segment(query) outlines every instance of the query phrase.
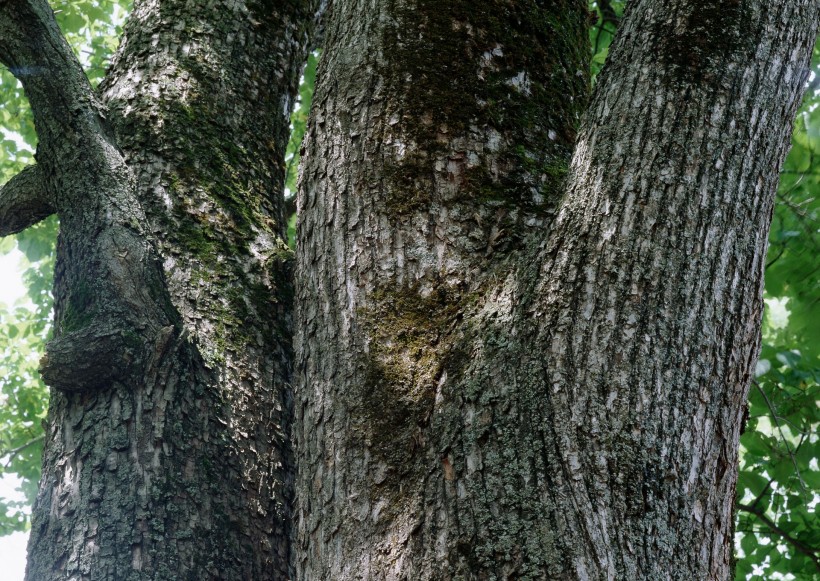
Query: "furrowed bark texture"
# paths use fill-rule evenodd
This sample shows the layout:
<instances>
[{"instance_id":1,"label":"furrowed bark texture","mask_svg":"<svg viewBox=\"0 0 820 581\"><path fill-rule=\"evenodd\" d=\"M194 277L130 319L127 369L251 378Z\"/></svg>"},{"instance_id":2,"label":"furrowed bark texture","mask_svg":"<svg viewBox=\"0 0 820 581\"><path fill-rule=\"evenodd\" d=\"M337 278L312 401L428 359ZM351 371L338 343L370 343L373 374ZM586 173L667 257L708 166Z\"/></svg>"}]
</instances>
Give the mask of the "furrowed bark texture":
<instances>
[{"instance_id":1,"label":"furrowed bark texture","mask_svg":"<svg viewBox=\"0 0 820 581\"><path fill-rule=\"evenodd\" d=\"M156 288L167 300L174 319L154 337L147 337L140 320L154 316L149 309L134 309L136 340L147 346L145 372L107 380L64 359L78 378L77 390L53 390L41 487L34 511L27 580L55 579L288 579L292 456L286 438L290 420L291 318L290 254L284 241L285 224L282 218L283 158L289 132L289 113L314 22L315 4L309 1L276 4L262 1L161 2L149 0L136 2L115 61L98 93L105 106L110 138L128 173L129 201L140 210L141 239L151 242L158 281L136 278L133 288ZM62 226L56 279L72 281L56 288L58 338L69 317L59 315L79 289L72 276L89 276L84 250L68 242L74 227L58 203ZM86 152L78 147L75 154L81 161ZM89 345L92 356L101 348Z\"/></svg>"},{"instance_id":2,"label":"furrowed bark texture","mask_svg":"<svg viewBox=\"0 0 820 581\"><path fill-rule=\"evenodd\" d=\"M738 433L750 375L758 350L763 262L774 191L808 70L820 9L813 0L745 1L635 0L629 7L579 134L566 182L563 163L574 140L575 114L585 105L584 3L557 3L549 10L535 3L448 3L448 9L422 1L368 3L349 0L332 5L301 184L297 299L296 487L297 577L301 579L730 579Z\"/></svg>"},{"instance_id":3,"label":"furrowed bark texture","mask_svg":"<svg viewBox=\"0 0 820 581\"><path fill-rule=\"evenodd\" d=\"M586 2L576 1L545 9L535 2L342 1L332 4L307 143L300 193L298 259L298 386L294 443L297 448L297 577L301 579L398 578L443 578L493 570L511 572L519 561L531 572L551 561L553 552L516 546L514 525L537 526L542 517L534 512L523 518L497 502L495 490L478 496L455 477L455 457L464 447L439 425L442 417L461 417L462 408L454 393L465 388L465 368L476 353L472 338L476 321L529 236L541 233L555 211L567 171L574 131L587 98ZM477 422L492 423L491 406L475 407ZM541 543L539 537L520 537L523 543Z\"/></svg>"},{"instance_id":4,"label":"furrowed bark texture","mask_svg":"<svg viewBox=\"0 0 820 581\"><path fill-rule=\"evenodd\" d=\"M578 578L732 579L733 523L738 441L750 378L758 353L766 241L779 170L790 142L791 124L804 89L820 11L817 2L695 2L646 0L632 3L578 138L566 199L533 272L533 301L524 300L524 312L538 323L534 343L543 347L540 361L530 360L531 369L540 367L547 404L532 419L550 418L545 440L554 441L561 472L559 490L572 500L582 527L575 536L581 549L568 554L567 566Z\"/></svg>"}]
</instances>

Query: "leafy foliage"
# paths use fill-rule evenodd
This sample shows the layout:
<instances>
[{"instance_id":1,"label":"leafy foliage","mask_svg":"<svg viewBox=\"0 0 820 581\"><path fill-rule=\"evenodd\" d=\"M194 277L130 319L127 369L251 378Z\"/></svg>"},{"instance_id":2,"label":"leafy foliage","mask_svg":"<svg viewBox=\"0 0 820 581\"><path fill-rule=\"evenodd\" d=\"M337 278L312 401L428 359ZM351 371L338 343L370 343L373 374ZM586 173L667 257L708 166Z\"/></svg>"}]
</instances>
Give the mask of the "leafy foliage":
<instances>
[{"instance_id":1,"label":"leafy foliage","mask_svg":"<svg viewBox=\"0 0 820 581\"><path fill-rule=\"evenodd\" d=\"M291 116L290 122L291 126L291 136L286 150L285 161L287 169L285 186L286 190L285 197L289 198L295 195L300 157L300 147L304 136L314 88L316 73L320 52L317 50L309 55L300 83L298 99Z\"/></svg>"},{"instance_id":2,"label":"leafy foliage","mask_svg":"<svg viewBox=\"0 0 820 581\"><path fill-rule=\"evenodd\" d=\"M590 44L592 52L591 61L591 73L593 81L602 68L608 55L609 49L623 14L626 1L620 0L599 0L590 2L590 9L595 20L595 24L590 29Z\"/></svg>"},{"instance_id":3,"label":"leafy foliage","mask_svg":"<svg viewBox=\"0 0 820 581\"><path fill-rule=\"evenodd\" d=\"M320 50L316 50L309 55L300 83L298 99L290 118L291 134L285 156L286 170L285 195L289 218L288 219L288 241L291 248L295 248L296 238L296 217L295 197L297 189L298 169L300 161L300 148L305 133L308 116L311 105Z\"/></svg>"},{"instance_id":4,"label":"leafy foliage","mask_svg":"<svg viewBox=\"0 0 820 581\"><path fill-rule=\"evenodd\" d=\"M132 0L50 0L61 29L69 43L73 47L92 85L96 86L103 78L110 58L117 48L122 31L122 25L126 15L131 9Z\"/></svg>"},{"instance_id":5,"label":"leafy foliage","mask_svg":"<svg viewBox=\"0 0 820 581\"><path fill-rule=\"evenodd\" d=\"M27 502L0 500L0 535L27 528L28 508L36 495L43 441L43 424L47 411L48 393L40 378L37 368L44 341L49 336L52 303L51 292L54 255L53 249L56 230L56 220L51 218L17 237L16 244L23 253L24 280L28 290L28 297L11 306L0 304L0 400L3 404L0 408L0 475L12 473L22 480L22 490ZM12 236L0 242L0 252L7 252L16 245Z\"/></svg>"}]
</instances>

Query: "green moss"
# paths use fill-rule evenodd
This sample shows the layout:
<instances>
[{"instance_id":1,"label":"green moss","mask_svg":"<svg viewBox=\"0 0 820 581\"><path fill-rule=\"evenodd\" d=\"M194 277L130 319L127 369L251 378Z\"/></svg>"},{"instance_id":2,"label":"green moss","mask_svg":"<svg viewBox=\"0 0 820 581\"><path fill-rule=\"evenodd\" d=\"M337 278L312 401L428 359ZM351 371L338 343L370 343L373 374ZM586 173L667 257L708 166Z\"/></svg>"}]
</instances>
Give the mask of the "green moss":
<instances>
[{"instance_id":1,"label":"green moss","mask_svg":"<svg viewBox=\"0 0 820 581\"><path fill-rule=\"evenodd\" d=\"M264 339L279 343L286 342L289 330L277 325L276 313L282 303L292 301L292 287L288 277L290 254L276 249L269 260L262 265L252 247L261 237L274 240L284 235L284 224L279 224L281 200L275 199L275 184L283 182L284 168L273 160L278 158L277 150L286 143L287 123L273 107L260 111L258 118L251 119L231 106L229 91L240 91L247 87L247 80L224 78L218 61L199 53L189 56L179 55L177 74L185 81L178 84L169 83L159 102L161 123L145 118L133 128L150 134L139 142L152 144L158 155L167 161L172 173L164 175L167 198L145 205L153 224L163 230L163 254L174 258L189 278L184 293L188 300L196 300L212 324L208 352L203 354L211 366L220 365L228 351L239 351L262 333ZM266 14L265 19L280 18L280 12ZM177 87L188 87L183 96ZM267 90L261 84L254 89ZM218 92L223 98L213 99Z\"/></svg>"},{"instance_id":2,"label":"green moss","mask_svg":"<svg viewBox=\"0 0 820 581\"><path fill-rule=\"evenodd\" d=\"M198 224L190 219L180 216L181 211L176 213L180 217L175 234L176 239L180 246L205 263L210 263L217 257L221 250L224 250L219 243L219 238L215 236L210 226L203 224Z\"/></svg>"},{"instance_id":3,"label":"green moss","mask_svg":"<svg viewBox=\"0 0 820 581\"><path fill-rule=\"evenodd\" d=\"M61 333L67 333L76 332L89 326L95 317L99 310L94 297L94 291L88 281L81 279L72 286L68 299L64 304L64 308L62 316L59 322Z\"/></svg>"},{"instance_id":4,"label":"green moss","mask_svg":"<svg viewBox=\"0 0 820 581\"><path fill-rule=\"evenodd\" d=\"M444 372L450 375L457 373L466 360L459 338L458 328L465 309L474 298L448 285L440 284L429 294L423 297L418 286L380 288L370 298L371 307L359 312L359 322L369 341L369 353L362 356L363 380L360 393L354 395L358 404L360 428L372 450L394 468L394 475L400 475L409 468L421 429L430 421L438 384Z\"/></svg>"},{"instance_id":5,"label":"green moss","mask_svg":"<svg viewBox=\"0 0 820 581\"><path fill-rule=\"evenodd\" d=\"M388 196L385 201L387 209L391 215L404 215L419 211L429 207L433 200L432 193L433 189L432 184L434 176L428 156L416 154L410 154L399 163L387 163L384 168L383 173L385 181L389 186Z\"/></svg>"}]
</instances>

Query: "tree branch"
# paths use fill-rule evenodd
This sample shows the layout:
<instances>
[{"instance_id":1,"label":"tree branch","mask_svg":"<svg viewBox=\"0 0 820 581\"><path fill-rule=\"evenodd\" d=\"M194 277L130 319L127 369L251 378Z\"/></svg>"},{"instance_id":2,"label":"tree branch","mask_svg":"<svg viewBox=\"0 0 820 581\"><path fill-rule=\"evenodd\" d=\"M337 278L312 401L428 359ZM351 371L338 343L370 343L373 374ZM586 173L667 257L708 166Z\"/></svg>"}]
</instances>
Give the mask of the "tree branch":
<instances>
[{"instance_id":1,"label":"tree branch","mask_svg":"<svg viewBox=\"0 0 820 581\"><path fill-rule=\"evenodd\" d=\"M765 392L757 381L753 379L753 383L764 399L771 413L777 429L791 459L801 488L805 491L806 487L799 470L795 456L788 441L783 432L780 423L780 419L776 409L774 407Z\"/></svg>"},{"instance_id":2,"label":"tree branch","mask_svg":"<svg viewBox=\"0 0 820 581\"><path fill-rule=\"evenodd\" d=\"M148 365L154 342L170 328L176 329L180 317L171 303L155 250L146 236L146 219L136 195L134 176L121 153L82 67L60 31L47 0L0 0L0 59L22 83L34 114L38 137L37 164L40 184L61 218L61 235L58 243L54 290L55 302L54 338L49 342L39 370L48 385L67 391L89 390L139 376ZM22 189L37 198L35 187Z\"/></svg>"},{"instance_id":3,"label":"tree branch","mask_svg":"<svg viewBox=\"0 0 820 581\"><path fill-rule=\"evenodd\" d=\"M41 148L52 149L67 138L73 142L80 134L88 138L89 120L94 124L92 133L98 133L100 128L93 91L83 70L57 25L52 9L46 0L0 0L0 61L21 81L32 108Z\"/></svg>"},{"instance_id":4,"label":"tree branch","mask_svg":"<svg viewBox=\"0 0 820 581\"><path fill-rule=\"evenodd\" d=\"M0 236L5 236L19 232L28 227L33 225L54 213L55 209L43 183L38 166L34 165L25 168L6 183L0 186Z\"/></svg>"},{"instance_id":5,"label":"tree branch","mask_svg":"<svg viewBox=\"0 0 820 581\"><path fill-rule=\"evenodd\" d=\"M784 530L778 526L775 522L766 515L764 511L754 506L738 503L736 508L754 515L772 532L794 547L797 551L807 556L814 564L818 571L820 571L820 557L818 557L818 552L811 547L792 537Z\"/></svg>"},{"instance_id":6,"label":"tree branch","mask_svg":"<svg viewBox=\"0 0 820 581\"><path fill-rule=\"evenodd\" d=\"M773 479L769 479L769 480L758 496L754 499L750 506L753 508L757 507L758 504L765 495L771 485L774 481Z\"/></svg>"},{"instance_id":7,"label":"tree branch","mask_svg":"<svg viewBox=\"0 0 820 581\"><path fill-rule=\"evenodd\" d=\"M0 452L0 458L9 457L4 467L8 468L11 464L15 457L21 452L29 447L38 443L45 439L45 435L41 434L42 435L36 437L29 441L15 448L11 449L7 451Z\"/></svg>"}]
</instances>

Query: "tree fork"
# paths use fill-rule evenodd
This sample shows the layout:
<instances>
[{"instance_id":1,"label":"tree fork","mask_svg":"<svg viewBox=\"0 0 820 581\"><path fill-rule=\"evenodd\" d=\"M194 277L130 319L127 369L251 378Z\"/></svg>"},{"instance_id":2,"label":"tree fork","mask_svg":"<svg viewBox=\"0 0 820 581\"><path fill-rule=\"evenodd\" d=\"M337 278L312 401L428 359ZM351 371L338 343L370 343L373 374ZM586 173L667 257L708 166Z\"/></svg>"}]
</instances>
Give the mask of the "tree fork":
<instances>
[{"instance_id":1,"label":"tree fork","mask_svg":"<svg viewBox=\"0 0 820 581\"><path fill-rule=\"evenodd\" d=\"M494 489L466 492L455 474L462 469L462 453L486 440L464 444L443 424L465 412L488 434L498 418L490 405L478 406L480 380L469 378L470 359L484 360L482 339L504 341L511 299L505 282L517 259L552 221L562 195L575 134L588 95L587 4L578 0L544 7L540 2L431 2L423 1L381 1L373 11L355 2L334 2L326 23L326 45L318 74L312 120L307 132L301 185L298 251L296 446L298 453L297 496L298 578L470 578L475 575L526 576L558 560L527 527L549 528L544 512L517 521L521 507L503 503ZM494 384L484 394L505 407L504 380L493 373ZM470 455L470 471L479 470L482 461ZM492 338L488 325L501 326Z\"/></svg>"},{"instance_id":2,"label":"tree fork","mask_svg":"<svg viewBox=\"0 0 820 581\"><path fill-rule=\"evenodd\" d=\"M369 7L342 0L331 8L302 175L297 283L297 570L301 578L729 579L731 573L735 468L740 421L759 339L761 278L772 199L806 76L820 9L812 0L732 3L643 0L630 3L576 140L573 112L585 104L586 3L564 3L547 10L537 3L450 3L445 7L396 0ZM575 144L571 165L561 165Z\"/></svg>"}]
</instances>

